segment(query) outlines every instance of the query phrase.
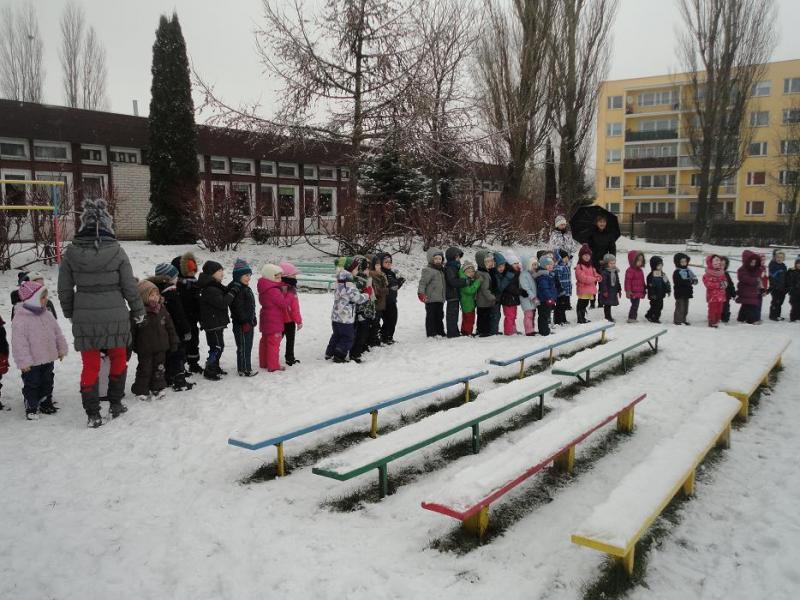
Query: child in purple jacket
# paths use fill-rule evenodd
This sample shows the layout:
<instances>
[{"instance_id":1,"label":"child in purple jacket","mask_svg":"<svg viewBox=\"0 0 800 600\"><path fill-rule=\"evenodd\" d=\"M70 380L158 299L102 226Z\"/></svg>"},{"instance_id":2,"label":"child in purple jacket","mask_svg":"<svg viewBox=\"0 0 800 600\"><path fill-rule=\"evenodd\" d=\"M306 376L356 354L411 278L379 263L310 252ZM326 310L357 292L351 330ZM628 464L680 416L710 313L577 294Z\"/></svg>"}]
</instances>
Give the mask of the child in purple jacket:
<instances>
[{"instance_id":1,"label":"child in purple jacket","mask_svg":"<svg viewBox=\"0 0 800 600\"><path fill-rule=\"evenodd\" d=\"M39 413L54 414L56 409L52 402L53 380L53 367L56 359L62 360L68 351L67 343L56 320L47 308L48 296L47 288L36 282L30 281L23 283L19 288L21 304L15 312L12 322L12 353L14 361L22 373L23 391L27 420L38 420Z\"/></svg>"}]
</instances>

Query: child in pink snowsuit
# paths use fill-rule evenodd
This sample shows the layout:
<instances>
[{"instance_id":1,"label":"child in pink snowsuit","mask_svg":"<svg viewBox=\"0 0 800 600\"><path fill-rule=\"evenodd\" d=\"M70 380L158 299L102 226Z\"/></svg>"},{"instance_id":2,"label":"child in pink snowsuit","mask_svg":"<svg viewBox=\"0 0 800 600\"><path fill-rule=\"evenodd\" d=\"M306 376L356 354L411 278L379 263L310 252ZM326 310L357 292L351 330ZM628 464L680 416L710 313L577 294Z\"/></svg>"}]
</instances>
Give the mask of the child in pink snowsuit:
<instances>
[{"instance_id":1,"label":"child in pink snowsuit","mask_svg":"<svg viewBox=\"0 0 800 600\"><path fill-rule=\"evenodd\" d=\"M638 309L640 301L646 297L646 283L643 268L645 264L645 257L643 253L632 249L628 254L629 267L626 271L624 285L624 291L631 304L628 317L628 323L636 322L638 318Z\"/></svg>"},{"instance_id":2,"label":"child in pink snowsuit","mask_svg":"<svg viewBox=\"0 0 800 600\"><path fill-rule=\"evenodd\" d=\"M598 284L602 280L602 276L598 273L594 266L592 259L592 250L587 244L583 244L580 249L578 263L575 268L575 273L577 292L578 297L577 308L578 323L588 323L586 316L589 303L596 297Z\"/></svg>"},{"instance_id":3,"label":"child in pink snowsuit","mask_svg":"<svg viewBox=\"0 0 800 600\"><path fill-rule=\"evenodd\" d=\"M708 307L708 323L709 327L718 327L718 324L721 319L724 305L727 300L727 280L723 264L722 258L717 255L711 255L706 258L706 269L703 278L703 282L706 287L706 296Z\"/></svg>"},{"instance_id":4,"label":"child in pink snowsuit","mask_svg":"<svg viewBox=\"0 0 800 600\"><path fill-rule=\"evenodd\" d=\"M287 286L286 296L287 304L283 334L286 340L285 355L286 364L290 366L300 362L295 356L294 349L296 332L301 330L303 326L302 316L300 310L299 298L297 290L297 276L299 272L297 268L290 262L281 262L280 266L283 274L282 279L283 283Z\"/></svg>"},{"instance_id":5,"label":"child in pink snowsuit","mask_svg":"<svg viewBox=\"0 0 800 600\"><path fill-rule=\"evenodd\" d=\"M280 365L280 345L284 330L285 318L288 302L285 290L286 285L281 280L282 272L279 266L272 264L266 264L261 271L262 277L258 280L257 289L261 306L259 318L259 327L262 334L259 344L259 367L268 369L269 373L286 369Z\"/></svg>"}]
</instances>

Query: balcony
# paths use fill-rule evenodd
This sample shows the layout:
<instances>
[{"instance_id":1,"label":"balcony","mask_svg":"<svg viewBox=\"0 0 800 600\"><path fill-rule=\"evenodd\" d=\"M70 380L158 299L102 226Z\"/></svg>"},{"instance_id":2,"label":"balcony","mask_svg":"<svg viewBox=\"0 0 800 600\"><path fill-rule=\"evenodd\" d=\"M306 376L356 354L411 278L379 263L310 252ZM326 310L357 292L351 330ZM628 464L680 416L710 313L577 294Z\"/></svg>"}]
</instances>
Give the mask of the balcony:
<instances>
[{"instance_id":1,"label":"balcony","mask_svg":"<svg viewBox=\"0 0 800 600\"><path fill-rule=\"evenodd\" d=\"M623 193L623 197L639 197L643 199L649 197L657 198L674 197L676 193L676 186L660 187L638 187L634 185L624 186Z\"/></svg>"},{"instance_id":2,"label":"balcony","mask_svg":"<svg viewBox=\"0 0 800 600\"><path fill-rule=\"evenodd\" d=\"M668 156L664 157L631 158L624 159L624 169L670 168L676 168L678 163L677 157L673 156Z\"/></svg>"},{"instance_id":3,"label":"balcony","mask_svg":"<svg viewBox=\"0 0 800 600\"><path fill-rule=\"evenodd\" d=\"M680 185L677 189L677 195L683 197L696 197L699 189L699 187L691 185ZM733 185L721 185L718 190L718 197L729 196L735 196L737 192L737 187L734 183Z\"/></svg>"},{"instance_id":4,"label":"balcony","mask_svg":"<svg viewBox=\"0 0 800 600\"><path fill-rule=\"evenodd\" d=\"M677 130L666 130L644 131L636 131L626 130L625 135L625 141L628 142L653 141L657 140L678 139L678 134Z\"/></svg>"}]
</instances>

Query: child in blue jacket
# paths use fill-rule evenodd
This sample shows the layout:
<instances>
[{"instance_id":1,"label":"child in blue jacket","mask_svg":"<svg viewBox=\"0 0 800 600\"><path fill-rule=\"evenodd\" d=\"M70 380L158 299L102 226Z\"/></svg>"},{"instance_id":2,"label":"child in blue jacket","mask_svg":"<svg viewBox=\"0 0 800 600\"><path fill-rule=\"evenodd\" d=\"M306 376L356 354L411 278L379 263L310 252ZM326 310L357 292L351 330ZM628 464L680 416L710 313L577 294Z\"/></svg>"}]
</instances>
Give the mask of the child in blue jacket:
<instances>
[{"instance_id":1,"label":"child in blue jacket","mask_svg":"<svg viewBox=\"0 0 800 600\"><path fill-rule=\"evenodd\" d=\"M563 325L568 324L566 316L566 311L571 309L572 280L571 279L571 258L566 250L562 249L558 250L559 259L553 270L555 277L557 286L558 294L554 315L554 323L557 325Z\"/></svg>"},{"instance_id":2,"label":"child in blue jacket","mask_svg":"<svg viewBox=\"0 0 800 600\"><path fill-rule=\"evenodd\" d=\"M539 261L539 268L536 279L537 297L540 303L537 321L540 335L545 336L550 334L550 330L549 325L551 312L557 303L558 293L556 287L555 278L553 273L554 265L554 260L545 254Z\"/></svg>"}]
</instances>

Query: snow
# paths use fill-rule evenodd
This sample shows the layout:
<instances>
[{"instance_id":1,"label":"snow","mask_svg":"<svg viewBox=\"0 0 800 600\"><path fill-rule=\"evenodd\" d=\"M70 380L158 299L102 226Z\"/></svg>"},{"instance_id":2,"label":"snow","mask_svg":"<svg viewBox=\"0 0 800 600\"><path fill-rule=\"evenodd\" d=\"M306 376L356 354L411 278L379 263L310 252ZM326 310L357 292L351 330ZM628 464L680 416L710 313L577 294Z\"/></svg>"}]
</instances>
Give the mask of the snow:
<instances>
[{"instance_id":1,"label":"snow","mask_svg":"<svg viewBox=\"0 0 800 600\"><path fill-rule=\"evenodd\" d=\"M585 522L576 531L574 535L603 543L624 552L635 542L642 526L655 517L655 513L683 482L690 471L694 470L740 409L740 401L727 394L719 392L702 398L697 409L680 427L674 436L662 442L623 479L603 504L599 505Z\"/></svg>"},{"instance_id":2,"label":"snow","mask_svg":"<svg viewBox=\"0 0 800 600\"><path fill-rule=\"evenodd\" d=\"M783 335L774 335L756 344L748 350L747 359L737 370L728 374L721 391L746 394L749 396L755 390L766 374L779 359L791 342L790 337Z\"/></svg>"},{"instance_id":3,"label":"snow","mask_svg":"<svg viewBox=\"0 0 800 600\"><path fill-rule=\"evenodd\" d=\"M63 410L36 423L25 422L18 371L13 368L3 379L2 400L11 410L0 415L0 598L237 600L243 598L436 598L575 599L600 577L606 558L571 543L569 534L606 498L637 462L697 409L697 400L717 390L749 360L750 349L778 335L798 336L800 325L786 322L750 326L733 322L714 330L705 326L704 290L700 284L690 305L690 327L666 326L670 337L657 353L622 376L608 378L567 398L548 398L549 413L543 422L531 423L482 444L480 456L466 456L420 473L378 504L365 501L350 512L336 512L327 502L363 490L364 481L340 482L312 475L310 466L296 466L288 477L261 483L240 483L265 462L274 460L274 449L250 453L226 444L230 431L248 422L270 425L290 416L336 409L358 395L399 392L411 382L483 364L486 357L525 352L532 344L527 336L428 341L424 335L424 306L417 301L413 282L426 259L417 247L410 256L396 255L395 264L409 281L400 293L400 317L395 346L370 351L363 365L333 365L321 358L330 333L330 293L301 293L304 327L298 334L296 352L302 363L283 371L248 379L229 376L221 383L200 381L195 389L146 404L127 399L129 413L97 430L87 430L78 392L79 357L73 352L56 366L56 396ZM800 583L796 566L800 557L800 470L796 469L800 343L787 347L777 382L746 424L733 432L733 445L710 466L701 466L694 499L679 506L677 525L648 552L645 579L627 594L632 599L794 599ZM635 434L610 443L605 428L578 445L576 475L545 491L553 500L526 510L489 543L464 554L439 552L430 543L451 534L457 524L419 506L464 467L505 452L538 427L599 396L622 396L632 390L647 391L648 399L637 406ZM237 251L212 255L229 269L238 255L259 266L284 259L328 262L328 258L304 244L289 248L245 245ZM296 438L287 448L287 460L356 429L367 434L369 417ZM138 275L152 274L155 265L189 248L124 243ZM460 393L453 389L381 412L381 423L395 423L433 401ZM618 247L660 254L671 276L673 251L685 249L622 239ZM512 365L473 382L470 388L482 394L499 386L492 378L518 372ZM421 467L431 458L442 460L437 444L402 459L405 464ZM228 329L222 364L228 371L234 363L233 336ZM11 291L17 273L0 274L2 289ZM57 271L38 265L52 291ZM617 323L619 335L643 328L642 324ZM8 293L0 294L0 315L9 318ZM511 503L531 489L525 484L506 496ZM663 317L669 322L675 301L666 299ZM742 248L707 248L738 257ZM592 310L588 318L600 322L603 311ZM619 317L628 309L625 300L613 313ZM517 255L535 253L535 248L515 248ZM194 248L201 261L211 256Z\"/></svg>"},{"instance_id":4,"label":"snow","mask_svg":"<svg viewBox=\"0 0 800 600\"><path fill-rule=\"evenodd\" d=\"M456 512L462 513L519 477L531 468L550 459L570 445L573 441L601 425L605 420L621 411L641 394L642 390L631 390L627 393L608 395L602 395L569 411L555 419L550 419L502 453L484 461L476 457L476 463L464 468L447 481L441 490L430 496L425 502L447 507Z\"/></svg>"},{"instance_id":5,"label":"snow","mask_svg":"<svg viewBox=\"0 0 800 600\"><path fill-rule=\"evenodd\" d=\"M555 389L561 385L561 379L545 374L539 374L509 383L480 394L477 400L449 410L437 413L418 422L399 429L368 443L362 444L325 460L316 465L317 469L344 474L373 463L396 452L426 441L437 435L453 429L466 427L477 419L488 414L508 407L521 398L539 394L543 390Z\"/></svg>"},{"instance_id":6,"label":"snow","mask_svg":"<svg viewBox=\"0 0 800 600\"><path fill-rule=\"evenodd\" d=\"M557 372L567 374L580 374L596 364L638 347L647 348L646 342L653 337L666 332L665 329L647 326L623 333L619 333L615 338L605 344L584 350L568 358L556 362L553 367Z\"/></svg>"},{"instance_id":7,"label":"snow","mask_svg":"<svg viewBox=\"0 0 800 600\"><path fill-rule=\"evenodd\" d=\"M613 328L614 324L606 321L601 321L594 323L580 324L544 337L536 337L531 340L531 346L521 353L511 354L506 353L498 356L493 356L488 362L499 365L507 365L527 357L542 353L575 341L586 338L596 333L598 334Z\"/></svg>"}]
</instances>

